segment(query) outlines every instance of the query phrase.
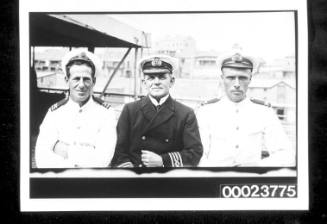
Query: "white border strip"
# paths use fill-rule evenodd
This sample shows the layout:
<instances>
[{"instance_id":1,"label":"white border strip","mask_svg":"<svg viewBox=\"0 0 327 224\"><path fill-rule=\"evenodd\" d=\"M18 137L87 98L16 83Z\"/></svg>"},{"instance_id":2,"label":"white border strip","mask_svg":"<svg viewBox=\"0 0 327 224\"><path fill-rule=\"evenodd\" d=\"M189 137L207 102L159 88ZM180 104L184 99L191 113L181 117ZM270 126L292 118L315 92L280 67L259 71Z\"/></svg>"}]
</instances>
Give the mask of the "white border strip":
<instances>
[{"instance_id":1,"label":"white border strip","mask_svg":"<svg viewBox=\"0 0 327 224\"><path fill-rule=\"evenodd\" d=\"M181 1L167 0L162 4L155 4L149 0L130 1L126 0L115 1L111 0L93 0L91 5L87 0L58 0L54 1L36 0L20 1L20 72L20 83L21 111L20 115L21 127L21 148L20 189L21 211L103 211L162 210L307 210L309 205L308 172L308 69L307 7L305 0L281 0L271 1L253 0L247 1L237 0L213 1L207 0L199 1L195 0ZM28 36L29 12L89 12L138 11L216 11L243 10L298 10L298 125L298 198L292 199L225 199L221 198L201 199L173 199L169 198L159 199L29 199L29 191L29 123L29 41Z\"/></svg>"}]
</instances>

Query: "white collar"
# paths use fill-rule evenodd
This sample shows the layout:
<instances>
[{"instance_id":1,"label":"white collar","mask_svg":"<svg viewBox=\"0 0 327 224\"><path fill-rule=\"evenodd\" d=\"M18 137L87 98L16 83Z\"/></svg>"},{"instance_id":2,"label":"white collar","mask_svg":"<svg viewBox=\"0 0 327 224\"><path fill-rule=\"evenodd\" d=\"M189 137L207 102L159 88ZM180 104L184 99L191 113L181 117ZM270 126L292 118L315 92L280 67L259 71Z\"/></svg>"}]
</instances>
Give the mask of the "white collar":
<instances>
[{"instance_id":1,"label":"white collar","mask_svg":"<svg viewBox=\"0 0 327 224\"><path fill-rule=\"evenodd\" d=\"M69 97L68 105L72 108L74 108L74 110L83 111L90 107L91 107L91 106L93 102L92 96L90 96L88 100L84 105L80 107L79 104L74 101Z\"/></svg>"},{"instance_id":2,"label":"white collar","mask_svg":"<svg viewBox=\"0 0 327 224\"><path fill-rule=\"evenodd\" d=\"M244 105L248 104L249 100L250 101L248 97L246 97L241 101L236 103L232 101L225 95L224 95L221 100L223 102L226 104L236 107L238 107L239 108L244 106Z\"/></svg>"},{"instance_id":3,"label":"white collar","mask_svg":"<svg viewBox=\"0 0 327 224\"><path fill-rule=\"evenodd\" d=\"M158 101L156 99L149 95L149 97L152 103L156 106L160 105L160 106L168 99L169 95L168 93L167 95L161 98L158 104Z\"/></svg>"}]
</instances>

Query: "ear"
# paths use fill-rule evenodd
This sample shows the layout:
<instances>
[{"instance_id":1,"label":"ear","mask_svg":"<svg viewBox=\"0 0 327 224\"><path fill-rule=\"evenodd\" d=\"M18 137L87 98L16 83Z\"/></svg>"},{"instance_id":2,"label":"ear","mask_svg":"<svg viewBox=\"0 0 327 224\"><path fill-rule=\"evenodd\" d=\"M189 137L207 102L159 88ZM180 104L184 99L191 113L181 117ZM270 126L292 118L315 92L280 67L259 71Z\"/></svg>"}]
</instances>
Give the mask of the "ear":
<instances>
[{"instance_id":1,"label":"ear","mask_svg":"<svg viewBox=\"0 0 327 224\"><path fill-rule=\"evenodd\" d=\"M223 72L224 68L221 68L220 73L220 78L223 79L224 77L224 70Z\"/></svg>"},{"instance_id":2,"label":"ear","mask_svg":"<svg viewBox=\"0 0 327 224\"><path fill-rule=\"evenodd\" d=\"M142 85L146 86L145 85L145 79L143 77L141 80Z\"/></svg>"},{"instance_id":3,"label":"ear","mask_svg":"<svg viewBox=\"0 0 327 224\"><path fill-rule=\"evenodd\" d=\"M97 83L96 82L96 77L93 77L93 84Z\"/></svg>"},{"instance_id":4,"label":"ear","mask_svg":"<svg viewBox=\"0 0 327 224\"><path fill-rule=\"evenodd\" d=\"M172 87L174 85L175 81L175 77L171 76L170 83L170 87Z\"/></svg>"}]
</instances>

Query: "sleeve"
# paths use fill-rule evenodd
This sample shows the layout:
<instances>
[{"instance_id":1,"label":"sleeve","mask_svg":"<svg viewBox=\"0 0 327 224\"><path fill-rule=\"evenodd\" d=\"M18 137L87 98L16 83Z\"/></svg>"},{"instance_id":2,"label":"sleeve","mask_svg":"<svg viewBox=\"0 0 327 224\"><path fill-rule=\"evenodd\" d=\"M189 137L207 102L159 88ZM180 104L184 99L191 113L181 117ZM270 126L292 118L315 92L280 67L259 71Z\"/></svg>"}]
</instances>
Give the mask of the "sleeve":
<instances>
[{"instance_id":1,"label":"sleeve","mask_svg":"<svg viewBox=\"0 0 327 224\"><path fill-rule=\"evenodd\" d=\"M127 164L131 164L131 161L129 157L129 151L128 153L130 141L130 122L129 113L127 105L125 105L119 117L116 129L117 133L117 140L115 148L115 150L113 158L111 162L111 166L114 167L123 167Z\"/></svg>"},{"instance_id":2,"label":"sleeve","mask_svg":"<svg viewBox=\"0 0 327 224\"><path fill-rule=\"evenodd\" d=\"M82 150L79 150L82 148L76 148L72 147L69 151L69 158L73 158L80 167L108 167L110 163L114 153L114 149L116 141L116 132L115 128L116 122L114 112L110 109L104 109L107 110L103 112L103 116L101 120L101 126L98 133L96 135L95 143L92 149L90 146L86 147ZM100 114L96 115L100 117Z\"/></svg>"},{"instance_id":3,"label":"sleeve","mask_svg":"<svg viewBox=\"0 0 327 224\"><path fill-rule=\"evenodd\" d=\"M203 153L203 149L200 136L196 116L192 110L187 116L182 135L183 148L179 151L172 152L166 153L161 155L163 160L164 167L184 167L197 166L201 158Z\"/></svg>"},{"instance_id":4,"label":"sleeve","mask_svg":"<svg viewBox=\"0 0 327 224\"><path fill-rule=\"evenodd\" d=\"M291 143L280 121L275 113L270 108L269 112L270 116L266 116L267 120L266 119L267 124L265 128L264 138L265 140L265 147L269 153L268 157L262 160L262 166L295 166L295 147L292 147Z\"/></svg>"},{"instance_id":5,"label":"sleeve","mask_svg":"<svg viewBox=\"0 0 327 224\"><path fill-rule=\"evenodd\" d=\"M211 147L211 137L210 126L207 119L207 118L211 116L208 116L203 109L199 109L197 113L197 117L198 121L200 135L203 147L203 155L199 163L199 166L203 167L210 166L209 163L209 158Z\"/></svg>"},{"instance_id":6,"label":"sleeve","mask_svg":"<svg viewBox=\"0 0 327 224\"><path fill-rule=\"evenodd\" d=\"M58 134L56 126L56 119L52 111L49 110L46 115L40 127L39 135L37 139L35 150L35 159L37 168L61 168L67 166L65 159L64 159L53 152L53 149L58 140Z\"/></svg>"}]
</instances>

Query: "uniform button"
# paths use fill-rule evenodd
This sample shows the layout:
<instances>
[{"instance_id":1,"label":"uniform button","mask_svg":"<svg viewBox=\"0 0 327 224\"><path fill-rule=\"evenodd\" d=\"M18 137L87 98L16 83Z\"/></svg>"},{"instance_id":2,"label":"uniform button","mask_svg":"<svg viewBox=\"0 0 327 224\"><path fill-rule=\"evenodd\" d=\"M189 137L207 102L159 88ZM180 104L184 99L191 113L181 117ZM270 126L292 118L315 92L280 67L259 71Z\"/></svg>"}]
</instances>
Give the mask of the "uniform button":
<instances>
[{"instance_id":1,"label":"uniform button","mask_svg":"<svg viewBox=\"0 0 327 224\"><path fill-rule=\"evenodd\" d=\"M78 168L78 165L76 164L73 166L76 168Z\"/></svg>"},{"instance_id":2,"label":"uniform button","mask_svg":"<svg viewBox=\"0 0 327 224\"><path fill-rule=\"evenodd\" d=\"M239 111L237 108L235 112L238 113Z\"/></svg>"},{"instance_id":3,"label":"uniform button","mask_svg":"<svg viewBox=\"0 0 327 224\"><path fill-rule=\"evenodd\" d=\"M141 137L142 140L146 140L146 137L144 136Z\"/></svg>"},{"instance_id":4,"label":"uniform button","mask_svg":"<svg viewBox=\"0 0 327 224\"><path fill-rule=\"evenodd\" d=\"M82 109L79 109L79 113L83 112L82 111Z\"/></svg>"},{"instance_id":5,"label":"uniform button","mask_svg":"<svg viewBox=\"0 0 327 224\"><path fill-rule=\"evenodd\" d=\"M236 126L236 130L239 130L239 126Z\"/></svg>"},{"instance_id":6,"label":"uniform button","mask_svg":"<svg viewBox=\"0 0 327 224\"><path fill-rule=\"evenodd\" d=\"M73 144L74 145L78 144L74 141Z\"/></svg>"},{"instance_id":7,"label":"uniform button","mask_svg":"<svg viewBox=\"0 0 327 224\"><path fill-rule=\"evenodd\" d=\"M142 167L142 164L139 164L139 167Z\"/></svg>"},{"instance_id":8,"label":"uniform button","mask_svg":"<svg viewBox=\"0 0 327 224\"><path fill-rule=\"evenodd\" d=\"M77 129L80 129L82 127L78 126L77 125Z\"/></svg>"},{"instance_id":9,"label":"uniform button","mask_svg":"<svg viewBox=\"0 0 327 224\"><path fill-rule=\"evenodd\" d=\"M235 148L238 149L239 147L239 145L235 145Z\"/></svg>"},{"instance_id":10,"label":"uniform button","mask_svg":"<svg viewBox=\"0 0 327 224\"><path fill-rule=\"evenodd\" d=\"M165 143L166 141L168 144L169 140L170 139L165 139Z\"/></svg>"}]
</instances>

